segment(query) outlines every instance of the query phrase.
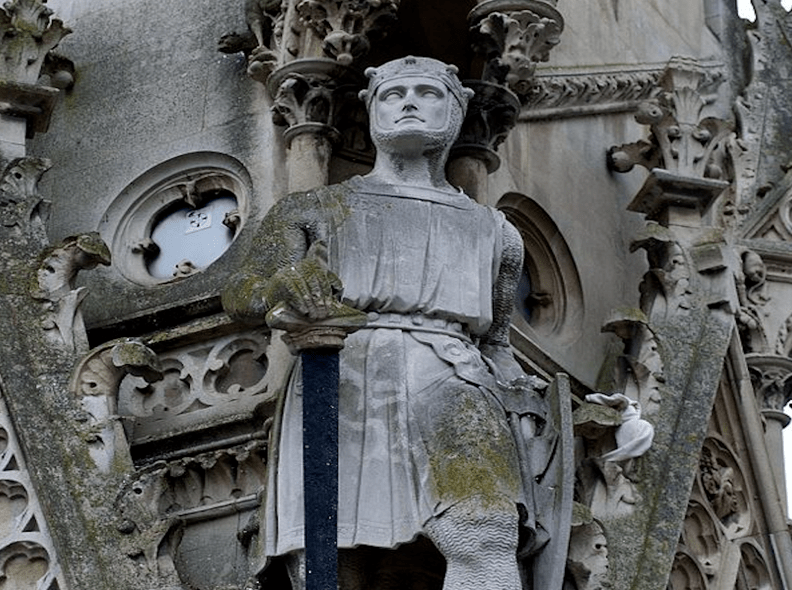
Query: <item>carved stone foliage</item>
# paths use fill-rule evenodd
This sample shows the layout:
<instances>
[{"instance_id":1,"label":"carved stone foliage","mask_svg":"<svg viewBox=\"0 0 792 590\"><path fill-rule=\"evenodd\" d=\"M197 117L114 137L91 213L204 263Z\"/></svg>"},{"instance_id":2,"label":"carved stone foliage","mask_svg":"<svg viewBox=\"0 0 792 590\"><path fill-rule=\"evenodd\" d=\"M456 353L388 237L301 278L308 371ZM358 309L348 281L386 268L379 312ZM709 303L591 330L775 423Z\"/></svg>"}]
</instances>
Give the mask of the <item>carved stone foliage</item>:
<instances>
[{"instance_id":1,"label":"carved stone foliage","mask_svg":"<svg viewBox=\"0 0 792 590\"><path fill-rule=\"evenodd\" d=\"M643 231L633 242L630 248L631 252L641 249L645 250L650 269L644 276L640 287L641 293L640 307L651 323L662 321L679 312L683 313L692 307L692 293L690 288L691 264L683 249L671 231L657 223L649 223Z\"/></svg>"},{"instance_id":2,"label":"carved stone foliage","mask_svg":"<svg viewBox=\"0 0 792 590\"><path fill-rule=\"evenodd\" d=\"M728 123L718 118L701 116L708 100L704 92L714 82L707 77L714 75L699 65L694 59L672 58L659 81L661 92L654 98L642 102L639 106L635 121L651 127L651 139L613 147L609 150L609 166L617 172L626 172L638 164L648 169L661 168L679 176L696 178L725 179L732 175L730 156L727 147L733 131Z\"/></svg>"},{"instance_id":3,"label":"carved stone foliage","mask_svg":"<svg viewBox=\"0 0 792 590\"><path fill-rule=\"evenodd\" d=\"M38 182L51 165L49 160L38 158L25 157L13 160L8 164L0 177L0 235L6 234L17 235L30 235L38 239L42 245L46 244L46 239L44 226L48 215L48 205L38 193Z\"/></svg>"},{"instance_id":4,"label":"carved stone foliage","mask_svg":"<svg viewBox=\"0 0 792 590\"><path fill-rule=\"evenodd\" d=\"M65 586L53 545L44 520L36 492L31 484L24 459L4 400L0 396L0 578L4 588L36 588L42 590L64 590Z\"/></svg>"},{"instance_id":5,"label":"carved stone foliage","mask_svg":"<svg viewBox=\"0 0 792 590\"><path fill-rule=\"evenodd\" d=\"M493 3L484 3L471 13L471 39L474 50L486 60L483 77L485 81L506 85L519 96L525 96L531 88L536 65L540 62L548 62L550 50L559 43L563 25L563 18L555 9L537 2L509 3L510 10L497 11L489 11L486 6Z\"/></svg>"},{"instance_id":6,"label":"carved stone foliage","mask_svg":"<svg viewBox=\"0 0 792 590\"><path fill-rule=\"evenodd\" d=\"M333 90L326 83L324 76L312 76L308 74L292 73L280 83L274 97L274 104L272 108L273 120L276 125L293 127L300 124L315 123L326 125L332 125Z\"/></svg>"},{"instance_id":7,"label":"carved stone foliage","mask_svg":"<svg viewBox=\"0 0 792 590\"><path fill-rule=\"evenodd\" d=\"M258 506L258 496L265 483L266 444L259 440L252 440L244 445L196 455L168 462L159 462L139 472L120 492L116 500L117 527L125 539L122 548L126 555L138 562L142 569L161 584L181 588L179 568L180 543L185 530L192 524L250 510ZM258 531L256 526L228 541L239 545L239 552L250 540L250 536Z\"/></svg>"},{"instance_id":8,"label":"carved stone foliage","mask_svg":"<svg viewBox=\"0 0 792 590\"><path fill-rule=\"evenodd\" d=\"M257 331L248 331L160 352L158 356L163 376L161 380L152 382L130 375L121 381L118 413L131 419L132 442L142 437L160 433L164 430L252 410L256 405L267 399L266 375L268 366L266 353L270 337Z\"/></svg>"},{"instance_id":9,"label":"carved stone foliage","mask_svg":"<svg viewBox=\"0 0 792 590\"><path fill-rule=\"evenodd\" d=\"M291 62L270 76L269 87L274 103L272 108L273 122L277 125L286 126L285 137L288 143L296 136L305 133L327 137L332 143L337 143L343 138L346 144L368 147L367 118L364 111L359 111L361 103L357 97L361 75L338 63L325 59L304 59ZM361 121L356 127L353 122L352 128L344 128L343 136L335 126L344 122L341 115L360 112Z\"/></svg>"},{"instance_id":10,"label":"carved stone foliage","mask_svg":"<svg viewBox=\"0 0 792 590\"><path fill-rule=\"evenodd\" d=\"M60 19L52 18L53 11L46 6L43 0L10 0L0 7L0 71L0 80L10 81L25 84L34 84L38 81L42 65L48 52L58 45L62 38L71 32Z\"/></svg>"},{"instance_id":11,"label":"carved stone foliage","mask_svg":"<svg viewBox=\"0 0 792 590\"><path fill-rule=\"evenodd\" d=\"M370 47L370 39L384 35L395 20L400 0L302 0L295 6L300 19L322 39L322 48L325 54L344 65L351 65L353 61L367 53Z\"/></svg>"},{"instance_id":12,"label":"carved stone foliage","mask_svg":"<svg viewBox=\"0 0 792 590\"><path fill-rule=\"evenodd\" d=\"M596 393L587 395L585 399L587 403L611 408L619 414L620 421L609 429L605 423L601 423L602 431L596 439L591 439L588 446L591 454L590 460L598 473L598 477L593 481L586 481L592 513L596 515L622 515L631 513L635 504L641 499L635 485L634 460L644 455L651 446L654 434L654 427L648 421L641 419L640 404L621 393L608 395Z\"/></svg>"},{"instance_id":13,"label":"carved stone foliage","mask_svg":"<svg viewBox=\"0 0 792 590\"><path fill-rule=\"evenodd\" d=\"M76 288L75 281L78 273L85 269L92 269L101 264L106 266L110 265L110 251L97 232L93 232L66 238L61 244L46 251L37 273L37 288L32 297L42 302L44 314L42 326L51 339L70 351L85 352L89 348L82 317L80 306L87 293L87 287Z\"/></svg>"},{"instance_id":14,"label":"carved stone foliage","mask_svg":"<svg viewBox=\"0 0 792 590\"><path fill-rule=\"evenodd\" d=\"M87 445L90 455L100 472L108 473L113 465L132 466L128 445L121 425L117 407L119 386L125 375L137 375L150 384L162 379L160 364L154 352L136 340L108 343L97 348L84 358L73 375L70 386L73 395L78 398L83 413L80 417L80 430Z\"/></svg>"}]
</instances>

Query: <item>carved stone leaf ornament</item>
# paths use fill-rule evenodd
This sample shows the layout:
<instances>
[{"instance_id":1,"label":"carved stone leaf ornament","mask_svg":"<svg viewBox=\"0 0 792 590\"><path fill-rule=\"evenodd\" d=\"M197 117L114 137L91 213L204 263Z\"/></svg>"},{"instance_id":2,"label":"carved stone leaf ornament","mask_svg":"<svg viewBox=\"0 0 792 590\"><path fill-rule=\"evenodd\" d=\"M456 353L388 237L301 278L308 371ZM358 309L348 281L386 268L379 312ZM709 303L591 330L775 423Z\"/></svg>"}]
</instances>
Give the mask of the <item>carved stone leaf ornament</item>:
<instances>
[{"instance_id":1,"label":"carved stone leaf ornament","mask_svg":"<svg viewBox=\"0 0 792 590\"><path fill-rule=\"evenodd\" d=\"M25 84L35 84L38 80L47 53L58 45L62 38L71 32L60 19L51 18L53 11L46 6L46 0L11 0L4 3L0 9L0 73L0 79Z\"/></svg>"},{"instance_id":2,"label":"carved stone leaf ornament","mask_svg":"<svg viewBox=\"0 0 792 590\"><path fill-rule=\"evenodd\" d=\"M506 85L519 95L524 96L529 92L537 63L548 61L550 50L559 43L563 24L557 20L536 13L530 10L524 10L507 13L495 12L488 15L471 29L474 50L485 57L487 61L483 75L483 80Z\"/></svg>"},{"instance_id":3,"label":"carved stone leaf ornament","mask_svg":"<svg viewBox=\"0 0 792 590\"><path fill-rule=\"evenodd\" d=\"M400 0L302 0L297 5L296 9L301 20L308 26L313 29L322 40L322 46L324 53L344 65L350 65L355 60L368 52L370 45L370 38L379 35L383 35L395 20Z\"/></svg>"},{"instance_id":4,"label":"carved stone leaf ornament","mask_svg":"<svg viewBox=\"0 0 792 590\"><path fill-rule=\"evenodd\" d=\"M619 172L629 171L636 163L648 169L661 168L679 176L712 179L723 179L729 171L723 169L729 159L728 151L733 129L730 123L714 117L702 118L702 111L710 101L704 93L720 77L718 72L711 72L701 66L696 60L676 57L671 60L659 81L661 91L658 96L640 103L635 117L637 122L651 127L651 144L657 151L647 146L645 140L612 148L609 152L609 167Z\"/></svg>"}]
</instances>

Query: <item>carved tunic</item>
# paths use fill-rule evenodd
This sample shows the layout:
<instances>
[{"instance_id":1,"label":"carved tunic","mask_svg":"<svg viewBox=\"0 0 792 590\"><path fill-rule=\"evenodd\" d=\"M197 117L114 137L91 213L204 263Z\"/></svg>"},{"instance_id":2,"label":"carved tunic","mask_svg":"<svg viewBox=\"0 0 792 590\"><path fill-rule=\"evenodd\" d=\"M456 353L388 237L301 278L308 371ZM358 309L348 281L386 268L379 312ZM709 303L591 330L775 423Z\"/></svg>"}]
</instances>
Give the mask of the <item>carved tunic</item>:
<instances>
[{"instance_id":1,"label":"carved tunic","mask_svg":"<svg viewBox=\"0 0 792 590\"><path fill-rule=\"evenodd\" d=\"M318 218L304 224L310 240L321 239L327 241L331 267L344 284L343 302L369 314L369 326L349 336L340 354L338 547L370 546L391 547L415 539L428 519L461 500L475 496L506 498L525 506L517 456L504 409L494 394L496 383L474 341L486 334L493 320L493 289L498 277L505 220L498 211L474 203L461 193L427 192L419 194L413 189L397 195L398 187L371 187L364 179L354 179L347 184L313 192ZM284 406L277 457L266 498L265 554L277 555L303 547L301 389L301 370L298 362L290 380ZM287 201L278 205L294 211Z\"/></svg>"}]
</instances>

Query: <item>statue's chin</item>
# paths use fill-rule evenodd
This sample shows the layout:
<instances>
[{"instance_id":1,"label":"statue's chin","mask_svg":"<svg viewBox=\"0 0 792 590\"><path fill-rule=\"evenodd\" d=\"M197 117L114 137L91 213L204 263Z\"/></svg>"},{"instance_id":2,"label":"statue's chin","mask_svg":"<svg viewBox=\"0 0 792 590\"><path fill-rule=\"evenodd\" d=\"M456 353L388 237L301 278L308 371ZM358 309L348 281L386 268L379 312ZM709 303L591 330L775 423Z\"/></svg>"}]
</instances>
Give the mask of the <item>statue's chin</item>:
<instances>
[{"instance_id":1,"label":"statue's chin","mask_svg":"<svg viewBox=\"0 0 792 590\"><path fill-rule=\"evenodd\" d=\"M424 154L427 152L450 147L456 137L456 133L449 129L432 130L415 126L406 126L398 129L389 130L371 129L372 139L378 153L398 153L406 155L412 153L418 155Z\"/></svg>"}]
</instances>

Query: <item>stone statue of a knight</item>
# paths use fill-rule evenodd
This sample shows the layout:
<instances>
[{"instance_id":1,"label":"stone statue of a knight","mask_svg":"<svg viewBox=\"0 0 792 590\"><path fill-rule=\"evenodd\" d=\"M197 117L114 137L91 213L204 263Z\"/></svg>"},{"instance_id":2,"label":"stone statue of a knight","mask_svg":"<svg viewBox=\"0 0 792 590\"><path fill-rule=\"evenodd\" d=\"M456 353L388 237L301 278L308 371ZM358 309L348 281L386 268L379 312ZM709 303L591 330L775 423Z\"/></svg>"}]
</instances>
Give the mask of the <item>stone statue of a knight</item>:
<instances>
[{"instance_id":1,"label":"stone statue of a knight","mask_svg":"<svg viewBox=\"0 0 792 590\"><path fill-rule=\"evenodd\" d=\"M447 562L442 584L445 590L517 590L534 587L528 556L540 549L552 533L537 508L533 471L546 468L552 434L544 396L515 360L509 348L508 331L515 290L522 268L523 246L519 233L497 210L476 203L446 181L444 168L450 148L459 131L472 91L462 86L453 67L429 58L406 57L367 71L369 86L360 95L367 105L377 157L371 173L342 183L284 197L267 214L248 264L223 293L224 306L233 317L260 322L274 306L284 306L307 321L320 321L332 315L340 302L367 314L367 325L347 338L340 356L339 413L339 493L338 516L339 586L346 590L391 587L374 579L379 574L362 556L376 548L387 550L429 540ZM261 518L265 566L286 563L293 588L301 588L304 542L302 492L301 371L297 361L283 403Z\"/></svg>"}]
</instances>

